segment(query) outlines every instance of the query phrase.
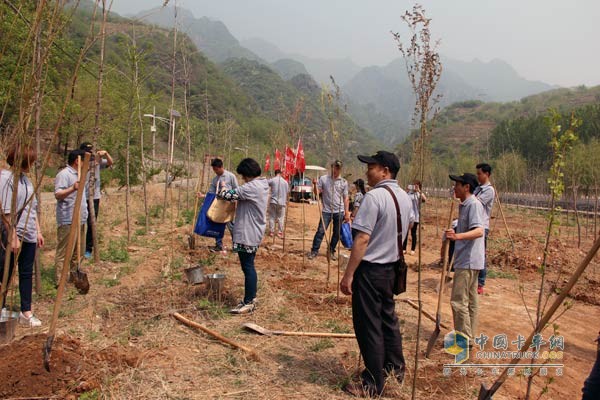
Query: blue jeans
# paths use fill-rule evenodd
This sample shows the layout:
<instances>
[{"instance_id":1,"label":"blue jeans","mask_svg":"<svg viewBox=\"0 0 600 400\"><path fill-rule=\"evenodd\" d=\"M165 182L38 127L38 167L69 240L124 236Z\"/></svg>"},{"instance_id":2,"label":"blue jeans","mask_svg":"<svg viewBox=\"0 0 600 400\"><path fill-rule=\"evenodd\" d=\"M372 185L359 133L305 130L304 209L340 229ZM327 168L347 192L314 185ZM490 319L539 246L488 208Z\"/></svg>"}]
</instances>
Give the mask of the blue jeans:
<instances>
[{"instance_id":1,"label":"blue jeans","mask_svg":"<svg viewBox=\"0 0 600 400\"><path fill-rule=\"evenodd\" d=\"M322 212L323 223L319 222L318 228L314 237L311 252L318 253L323 239L325 235L325 231L329 226L329 225L333 219L333 232L329 250L332 254L335 250L339 240L340 226L341 223L344 219L344 213L328 213Z\"/></svg>"},{"instance_id":2,"label":"blue jeans","mask_svg":"<svg viewBox=\"0 0 600 400\"><path fill-rule=\"evenodd\" d=\"M482 271L481 269L479 274L478 281L478 286L484 286L485 284L486 277L487 273L487 241L489 233L489 229L485 228L484 241L484 267Z\"/></svg>"},{"instance_id":3,"label":"blue jeans","mask_svg":"<svg viewBox=\"0 0 600 400\"><path fill-rule=\"evenodd\" d=\"M21 242L21 250L18 258L19 288L21 307L21 312L31 311L33 275L33 270L37 245L36 243ZM14 261L14 254L11 254L11 259L10 263L8 280L10 280L13 271ZM0 271L0 280L2 279L4 268L4 260L1 260ZM2 306L6 306L6 295L2 300Z\"/></svg>"},{"instance_id":4,"label":"blue jeans","mask_svg":"<svg viewBox=\"0 0 600 400\"><path fill-rule=\"evenodd\" d=\"M258 281L254 263L256 253L250 253L238 252L239 260L240 258L241 267L245 277L245 292L243 301L247 304L254 300L256 296L257 288L257 281Z\"/></svg>"},{"instance_id":5,"label":"blue jeans","mask_svg":"<svg viewBox=\"0 0 600 400\"><path fill-rule=\"evenodd\" d=\"M220 238L215 238L215 242L217 247L223 248L223 239L222 237ZM233 231L234 222L230 222L228 223L227 224L227 228L231 235L232 229Z\"/></svg>"}]
</instances>

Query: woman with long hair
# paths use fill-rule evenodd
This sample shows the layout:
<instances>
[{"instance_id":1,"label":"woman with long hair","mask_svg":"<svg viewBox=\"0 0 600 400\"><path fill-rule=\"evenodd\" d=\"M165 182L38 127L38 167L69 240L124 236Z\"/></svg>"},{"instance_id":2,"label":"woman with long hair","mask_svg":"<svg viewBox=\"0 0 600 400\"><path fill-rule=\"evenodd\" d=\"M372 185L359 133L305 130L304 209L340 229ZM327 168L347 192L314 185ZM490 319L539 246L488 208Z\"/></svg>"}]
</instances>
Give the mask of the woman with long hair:
<instances>
[{"instance_id":1,"label":"woman with long hair","mask_svg":"<svg viewBox=\"0 0 600 400\"><path fill-rule=\"evenodd\" d=\"M32 313L32 299L33 267L37 247L43 247L44 241L40 228L37 212L37 200L32 182L26 175L37 158L37 154L31 146L25 145L14 145L7 154L7 163L11 169L0 171L0 200L2 207L4 229L9 232L8 222L10 218L15 179L17 175L17 188L16 203L13 209L16 214L15 219L16 230L8 233L7 237L11 239L12 250L9 271L8 283L13 272L16 256L19 276L20 309L19 322L30 327L36 327L41 325L41 321ZM0 278L4 273L4 258L7 254L3 251L3 256L0 262ZM6 291L2 301L3 312L11 312L4 309L6 302Z\"/></svg>"}]
</instances>

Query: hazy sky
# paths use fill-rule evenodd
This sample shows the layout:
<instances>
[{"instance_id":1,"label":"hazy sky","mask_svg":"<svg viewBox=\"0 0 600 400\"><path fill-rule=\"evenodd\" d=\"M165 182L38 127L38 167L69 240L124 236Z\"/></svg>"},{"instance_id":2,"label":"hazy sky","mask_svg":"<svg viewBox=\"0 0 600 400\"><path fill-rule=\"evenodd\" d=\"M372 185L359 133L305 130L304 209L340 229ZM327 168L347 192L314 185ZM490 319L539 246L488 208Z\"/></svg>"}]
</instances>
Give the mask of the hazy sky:
<instances>
[{"instance_id":1,"label":"hazy sky","mask_svg":"<svg viewBox=\"0 0 600 400\"><path fill-rule=\"evenodd\" d=\"M509 63L525 78L565 86L585 85L600 85L600 22L600 0L424 0L420 1L432 21L431 29L434 37L441 39L440 52L447 56L466 61L478 58L483 61L499 58ZM404 11L412 8L413 2L399 0L178 0L177 5L191 10L196 17L206 16L223 21L237 39L257 37L264 39L280 47L284 52L324 58L350 58L360 66L382 65L400 56L389 30L404 32L406 26L400 18ZM122 14L129 14L162 5L165 0L114 0L113 10Z\"/></svg>"}]
</instances>

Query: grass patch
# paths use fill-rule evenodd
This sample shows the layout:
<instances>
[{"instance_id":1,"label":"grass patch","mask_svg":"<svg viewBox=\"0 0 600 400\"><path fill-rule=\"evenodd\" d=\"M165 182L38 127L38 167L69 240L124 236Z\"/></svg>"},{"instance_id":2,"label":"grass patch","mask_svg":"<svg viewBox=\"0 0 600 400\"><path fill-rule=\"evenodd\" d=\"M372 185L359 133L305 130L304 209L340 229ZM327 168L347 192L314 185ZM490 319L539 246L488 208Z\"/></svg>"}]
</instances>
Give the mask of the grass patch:
<instances>
[{"instance_id":1,"label":"grass patch","mask_svg":"<svg viewBox=\"0 0 600 400\"><path fill-rule=\"evenodd\" d=\"M200 299L197 303L196 307L200 311L206 314L213 319L223 319L229 315L228 310L222 305L213 302L207 299Z\"/></svg>"},{"instance_id":2,"label":"grass patch","mask_svg":"<svg viewBox=\"0 0 600 400\"><path fill-rule=\"evenodd\" d=\"M150 207L149 212L149 216L153 218L158 218L162 217L162 214L164 209L162 205L154 205Z\"/></svg>"},{"instance_id":3,"label":"grass patch","mask_svg":"<svg viewBox=\"0 0 600 400\"><path fill-rule=\"evenodd\" d=\"M127 250L127 246L126 241L122 239L116 240L110 240L107 249L101 251L100 256L102 261L107 261L111 262L120 263L129 261L129 254Z\"/></svg>"},{"instance_id":4,"label":"grass patch","mask_svg":"<svg viewBox=\"0 0 600 400\"><path fill-rule=\"evenodd\" d=\"M333 348L334 344L332 340L330 339L322 339L314 343L311 347L310 345L310 350L314 352L320 352L329 348Z\"/></svg>"},{"instance_id":5,"label":"grass patch","mask_svg":"<svg viewBox=\"0 0 600 400\"><path fill-rule=\"evenodd\" d=\"M41 268L42 297L55 298L57 291L56 284L57 284L55 274L54 267L53 266L46 268Z\"/></svg>"},{"instance_id":6,"label":"grass patch","mask_svg":"<svg viewBox=\"0 0 600 400\"><path fill-rule=\"evenodd\" d=\"M495 270L493 269L488 269L487 272L487 278L500 278L511 279L513 280L517 278L513 273Z\"/></svg>"},{"instance_id":7,"label":"grass patch","mask_svg":"<svg viewBox=\"0 0 600 400\"><path fill-rule=\"evenodd\" d=\"M351 333L351 329L349 327L342 324L339 321L335 320L329 320L325 322L325 327L330 330L334 333Z\"/></svg>"}]
</instances>

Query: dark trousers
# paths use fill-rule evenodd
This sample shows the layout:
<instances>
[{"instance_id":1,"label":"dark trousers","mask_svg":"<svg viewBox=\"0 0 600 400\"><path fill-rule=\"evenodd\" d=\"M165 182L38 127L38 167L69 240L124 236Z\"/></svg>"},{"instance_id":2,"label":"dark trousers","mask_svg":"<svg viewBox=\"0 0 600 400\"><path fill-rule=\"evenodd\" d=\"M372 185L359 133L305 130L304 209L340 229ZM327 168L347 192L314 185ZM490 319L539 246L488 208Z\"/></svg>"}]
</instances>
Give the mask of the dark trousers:
<instances>
[{"instance_id":1,"label":"dark trousers","mask_svg":"<svg viewBox=\"0 0 600 400\"><path fill-rule=\"evenodd\" d=\"M327 213L323 212L322 215L323 223L319 222L318 228L313 240L311 251L314 253L318 252L325 234L325 232L329 226L329 225L333 220L333 233L331 239L329 252L334 253L339 239L340 225L344 218L344 213Z\"/></svg>"},{"instance_id":2,"label":"dark trousers","mask_svg":"<svg viewBox=\"0 0 600 400\"><path fill-rule=\"evenodd\" d=\"M415 222L412 227L410 233L411 231L411 250L415 252L417 241L417 234L419 222ZM407 247L408 239L408 235L407 235L404 241L403 246L403 250L406 251Z\"/></svg>"},{"instance_id":3,"label":"dark trousers","mask_svg":"<svg viewBox=\"0 0 600 400\"><path fill-rule=\"evenodd\" d=\"M600 344L597 351L596 360L591 372L587 379L585 380L584 385L582 390L583 394L582 400L592 400L600 398ZM600 340L600 336L599 336L597 340Z\"/></svg>"},{"instance_id":4,"label":"dark trousers","mask_svg":"<svg viewBox=\"0 0 600 400\"><path fill-rule=\"evenodd\" d=\"M250 253L238 252L239 260L240 258L241 267L245 277L245 292L243 301L247 304L248 303L255 299L257 290L257 283L258 281L254 263L256 253Z\"/></svg>"},{"instance_id":5,"label":"dark trousers","mask_svg":"<svg viewBox=\"0 0 600 400\"><path fill-rule=\"evenodd\" d=\"M93 238L91 226L92 222L91 220L92 218L92 213L88 211L88 216L87 223L88 229L86 235L86 246L85 251L91 253L93 249ZM94 208L94 215L97 221L99 210L100 199L95 199L93 200Z\"/></svg>"},{"instance_id":6,"label":"dark trousers","mask_svg":"<svg viewBox=\"0 0 600 400\"><path fill-rule=\"evenodd\" d=\"M487 243L488 239L489 229L485 229L484 242L484 269L480 271L478 279L478 286L484 286L485 284L486 277L487 273Z\"/></svg>"},{"instance_id":7,"label":"dark trousers","mask_svg":"<svg viewBox=\"0 0 600 400\"><path fill-rule=\"evenodd\" d=\"M20 253L18 259L19 285L19 290L21 302L21 312L31 311L32 295L33 271L37 244L22 242ZM14 267L14 252L11 256L9 271L8 282L10 281ZM4 274L4 260L2 258L0 268L0 281ZM2 300L2 307L4 307L6 303L6 295Z\"/></svg>"},{"instance_id":8,"label":"dark trousers","mask_svg":"<svg viewBox=\"0 0 600 400\"><path fill-rule=\"evenodd\" d=\"M382 393L385 381L385 373L393 372L399 377L403 377L405 366L402 348L402 337L400 333L398 320L395 310L395 304L392 291L394 276L393 264L375 264L362 261L355 273L352 285L352 300L353 322L356 337L365 366L362 376L363 386L372 394L378 395Z\"/></svg>"}]
</instances>

